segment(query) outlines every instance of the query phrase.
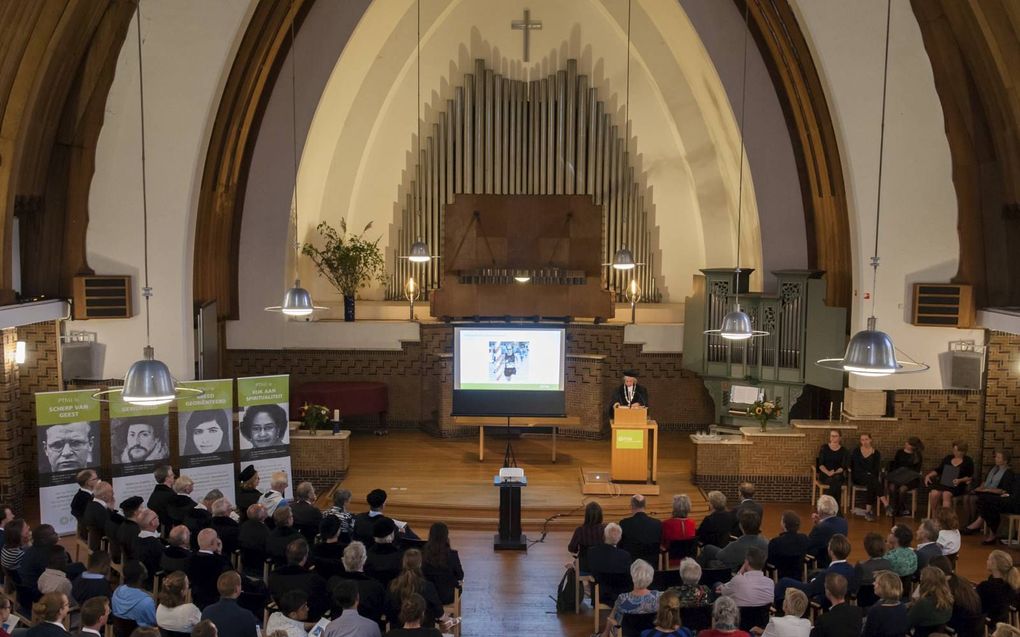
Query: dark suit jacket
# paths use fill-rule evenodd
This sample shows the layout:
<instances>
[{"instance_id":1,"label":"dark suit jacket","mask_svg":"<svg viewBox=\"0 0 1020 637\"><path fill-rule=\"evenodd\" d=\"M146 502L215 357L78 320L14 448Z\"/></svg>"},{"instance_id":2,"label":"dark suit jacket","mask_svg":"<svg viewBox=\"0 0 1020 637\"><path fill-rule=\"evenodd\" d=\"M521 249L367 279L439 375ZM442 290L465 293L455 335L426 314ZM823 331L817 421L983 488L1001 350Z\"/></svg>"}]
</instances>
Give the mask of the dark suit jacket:
<instances>
[{"instance_id":1,"label":"dark suit jacket","mask_svg":"<svg viewBox=\"0 0 1020 637\"><path fill-rule=\"evenodd\" d=\"M366 573L373 577L387 588L391 580L397 576L402 571L402 564L403 550L398 546L391 544L375 544L369 549L365 567Z\"/></svg>"},{"instance_id":2,"label":"dark suit jacket","mask_svg":"<svg viewBox=\"0 0 1020 637\"><path fill-rule=\"evenodd\" d=\"M159 538L153 537L135 537L133 544L132 551L134 558L140 561L145 565L150 577L154 576L160 568L164 553L164 547L162 542Z\"/></svg>"},{"instance_id":3,"label":"dark suit jacket","mask_svg":"<svg viewBox=\"0 0 1020 637\"><path fill-rule=\"evenodd\" d=\"M232 568L229 561L221 555L200 552L193 555L188 568L187 573L191 586L193 603L201 609L215 602L219 597L216 585L219 575Z\"/></svg>"},{"instance_id":4,"label":"dark suit jacket","mask_svg":"<svg viewBox=\"0 0 1020 637\"><path fill-rule=\"evenodd\" d=\"M638 383L635 387L633 402L638 403L647 408L648 406L648 393L646 388L642 385ZM609 403L611 410L614 404L618 403L622 406L626 406L625 386L621 383L615 391Z\"/></svg>"},{"instance_id":5,"label":"dark suit jacket","mask_svg":"<svg viewBox=\"0 0 1020 637\"><path fill-rule=\"evenodd\" d=\"M163 551L160 562L160 569L167 573L171 573L178 570L187 572L189 567L192 555L191 551L181 547L175 546L167 546Z\"/></svg>"},{"instance_id":6,"label":"dark suit jacket","mask_svg":"<svg viewBox=\"0 0 1020 637\"><path fill-rule=\"evenodd\" d=\"M366 548L370 547L374 544L373 529L376 522L386 516L370 516L369 512L364 512L355 515L352 535L354 540L358 540L365 544Z\"/></svg>"},{"instance_id":7,"label":"dark suit jacket","mask_svg":"<svg viewBox=\"0 0 1020 637\"><path fill-rule=\"evenodd\" d=\"M174 493L167 501L167 513L171 522L170 526L183 524L187 525L190 512L197 504L191 497L185 494L180 494Z\"/></svg>"},{"instance_id":8,"label":"dark suit jacket","mask_svg":"<svg viewBox=\"0 0 1020 637\"><path fill-rule=\"evenodd\" d=\"M198 546L197 541L199 532L211 526L212 515L207 509L195 507L189 511L184 523L189 529L191 533L192 550L198 550Z\"/></svg>"},{"instance_id":9,"label":"dark suit jacket","mask_svg":"<svg viewBox=\"0 0 1020 637\"><path fill-rule=\"evenodd\" d=\"M917 572L919 573L924 567L928 566L929 562L934 558L942 555L941 547L939 546L937 542L932 542L920 548L915 550L917 558Z\"/></svg>"},{"instance_id":10,"label":"dark suit jacket","mask_svg":"<svg viewBox=\"0 0 1020 637\"><path fill-rule=\"evenodd\" d=\"M140 527L135 521L126 519L117 527L116 535L116 539L127 552L125 557L129 559L138 559L134 552L134 544L140 532ZM149 572L154 575L154 570Z\"/></svg>"},{"instance_id":11,"label":"dark suit jacket","mask_svg":"<svg viewBox=\"0 0 1020 637\"><path fill-rule=\"evenodd\" d=\"M321 576L300 566L290 564L278 568L271 572L268 579L268 587L273 598L279 605L281 597L288 591L296 589L303 591L308 595L309 615L309 621L317 621L330 608L331 602L327 589L326 582Z\"/></svg>"},{"instance_id":12,"label":"dark suit jacket","mask_svg":"<svg viewBox=\"0 0 1020 637\"><path fill-rule=\"evenodd\" d=\"M620 525L623 531L622 538L618 547L625 550L635 559L643 559L655 568L658 564L658 557L662 535L662 521L648 516L644 511L640 511L620 521Z\"/></svg>"},{"instance_id":13,"label":"dark suit jacket","mask_svg":"<svg viewBox=\"0 0 1020 637\"><path fill-rule=\"evenodd\" d=\"M266 538L265 547L268 556L281 563L286 561L286 549L288 544L294 540L302 537L300 532L292 526L290 527L278 527L269 532Z\"/></svg>"},{"instance_id":14,"label":"dark suit jacket","mask_svg":"<svg viewBox=\"0 0 1020 637\"><path fill-rule=\"evenodd\" d=\"M247 510L250 505L258 503L262 493L256 489L248 489L239 487L237 491L236 499L237 508L242 522L247 519Z\"/></svg>"},{"instance_id":15,"label":"dark suit jacket","mask_svg":"<svg viewBox=\"0 0 1020 637\"><path fill-rule=\"evenodd\" d=\"M739 517L741 512L745 510L749 510L757 513L759 520L762 520L763 512L763 508L761 504L751 499L740 502L732 511L734 518L734 522L732 531L732 535L739 537L743 534L739 526Z\"/></svg>"},{"instance_id":16,"label":"dark suit jacket","mask_svg":"<svg viewBox=\"0 0 1020 637\"><path fill-rule=\"evenodd\" d=\"M206 607L202 613L202 619L210 619L217 627L217 637L257 637L257 622L255 616L249 611L239 606L236 599L222 599Z\"/></svg>"},{"instance_id":17,"label":"dark suit jacket","mask_svg":"<svg viewBox=\"0 0 1020 637\"><path fill-rule=\"evenodd\" d=\"M167 506L174 493L170 487L164 484L156 484L147 502L147 507L157 513L162 527L167 530L172 526L172 522L169 516Z\"/></svg>"},{"instance_id":18,"label":"dark suit jacket","mask_svg":"<svg viewBox=\"0 0 1020 637\"><path fill-rule=\"evenodd\" d=\"M441 567L423 563L423 573L426 578L435 585L438 594L443 604L452 604L454 600L454 590L460 581L464 579L464 573L457 551L450 549L447 564Z\"/></svg>"},{"instance_id":19,"label":"dark suit jacket","mask_svg":"<svg viewBox=\"0 0 1020 637\"><path fill-rule=\"evenodd\" d=\"M240 531L240 524L228 516L211 517L211 528L215 529L219 537L223 544L222 555L231 556L238 546Z\"/></svg>"},{"instance_id":20,"label":"dark suit jacket","mask_svg":"<svg viewBox=\"0 0 1020 637\"><path fill-rule=\"evenodd\" d=\"M358 613L362 616L380 623L385 608L386 600L386 591L379 582L362 572L348 572L330 578L328 585L332 604L332 592L339 581L345 580L352 580L356 582L359 590L359 598ZM338 617L342 609L333 607L332 617Z\"/></svg>"},{"instance_id":21,"label":"dark suit jacket","mask_svg":"<svg viewBox=\"0 0 1020 637\"><path fill-rule=\"evenodd\" d=\"M733 525L733 512L724 510L722 511L714 511L705 517L702 521L697 530L697 538L703 545L713 545L721 548L725 546L729 543Z\"/></svg>"},{"instance_id":22,"label":"dark suit jacket","mask_svg":"<svg viewBox=\"0 0 1020 637\"><path fill-rule=\"evenodd\" d=\"M619 573L629 573L633 560L630 554L623 549L603 543L589 548L587 554L588 565L590 572L610 574Z\"/></svg>"},{"instance_id":23,"label":"dark suit jacket","mask_svg":"<svg viewBox=\"0 0 1020 637\"><path fill-rule=\"evenodd\" d=\"M93 500L87 504L83 517L83 522L86 528L91 529L96 529L102 537L106 531L106 526L110 518L109 512L107 508L98 502Z\"/></svg>"},{"instance_id":24,"label":"dark suit jacket","mask_svg":"<svg viewBox=\"0 0 1020 637\"><path fill-rule=\"evenodd\" d=\"M62 627L46 622L41 622L28 629L25 637L70 637L70 634Z\"/></svg>"},{"instance_id":25,"label":"dark suit jacket","mask_svg":"<svg viewBox=\"0 0 1020 637\"><path fill-rule=\"evenodd\" d=\"M291 510L294 517L294 524L310 543L313 542L318 532L319 525L322 519L322 512L310 503L303 501L296 501L291 504Z\"/></svg>"},{"instance_id":26,"label":"dark suit jacket","mask_svg":"<svg viewBox=\"0 0 1020 637\"><path fill-rule=\"evenodd\" d=\"M798 579L802 578L802 565L803 557L807 554L808 538L804 533L784 532L770 540L768 547L768 562L777 567L780 578L787 577Z\"/></svg>"},{"instance_id":27,"label":"dark suit jacket","mask_svg":"<svg viewBox=\"0 0 1020 637\"><path fill-rule=\"evenodd\" d=\"M21 584L36 590L38 579L43 572L47 567L53 548L52 546L43 545L41 546L31 546L25 549L20 566L17 571Z\"/></svg>"},{"instance_id":28,"label":"dark suit jacket","mask_svg":"<svg viewBox=\"0 0 1020 637\"><path fill-rule=\"evenodd\" d=\"M843 576L847 581L847 594L852 595L856 594L859 588L856 571L854 566L845 561L828 565L826 570L817 574L807 585L804 591L808 596L810 600L817 601L821 601L825 598L824 585L825 577L831 573L837 573ZM822 604L827 605L827 601Z\"/></svg>"},{"instance_id":29,"label":"dark suit jacket","mask_svg":"<svg viewBox=\"0 0 1020 637\"><path fill-rule=\"evenodd\" d=\"M81 520L83 517L88 504L93 501L93 495L80 488L75 494L70 505L71 514L78 520Z\"/></svg>"},{"instance_id":30,"label":"dark suit jacket","mask_svg":"<svg viewBox=\"0 0 1020 637\"><path fill-rule=\"evenodd\" d=\"M844 602L831 608L817 618L810 634L811 637L857 637L861 634L863 613L860 608Z\"/></svg>"},{"instance_id":31,"label":"dark suit jacket","mask_svg":"<svg viewBox=\"0 0 1020 637\"><path fill-rule=\"evenodd\" d=\"M78 577L72 583L72 596L79 606L88 600L94 597L102 596L111 597L114 588L107 578L99 579L87 579L83 577Z\"/></svg>"},{"instance_id":32,"label":"dark suit jacket","mask_svg":"<svg viewBox=\"0 0 1020 637\"><path fill-rule=\"evenodd\" d=\"M808 535L808 553L815 557L818 567L823 568L829 564L828 550L828 543L832 536L837 533L845 535L849 532L846 518L833 516L824 519L815 524Z\"/></svg>"}]
</instances>

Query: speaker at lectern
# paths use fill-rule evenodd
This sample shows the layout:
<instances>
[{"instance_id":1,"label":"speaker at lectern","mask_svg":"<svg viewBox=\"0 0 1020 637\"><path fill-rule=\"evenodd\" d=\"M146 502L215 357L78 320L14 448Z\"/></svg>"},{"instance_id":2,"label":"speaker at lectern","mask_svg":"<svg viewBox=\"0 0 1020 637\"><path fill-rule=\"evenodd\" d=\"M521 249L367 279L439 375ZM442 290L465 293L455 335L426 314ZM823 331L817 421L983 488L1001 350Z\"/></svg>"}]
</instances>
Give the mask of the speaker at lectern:
<instances>
[{"instance_id":1,"label":"speaker at lectern","mask_svg":"<svg viewBox=\"0 0 1020 637\"><path fill-rule=\"evenodd\" d=\"M649 482L654 455L650 447L649 433L650 431L647 408L629 408L617 407L614 411L614 417L611 423L611 477L613 482Z\"/></svg>"}]
</instances>

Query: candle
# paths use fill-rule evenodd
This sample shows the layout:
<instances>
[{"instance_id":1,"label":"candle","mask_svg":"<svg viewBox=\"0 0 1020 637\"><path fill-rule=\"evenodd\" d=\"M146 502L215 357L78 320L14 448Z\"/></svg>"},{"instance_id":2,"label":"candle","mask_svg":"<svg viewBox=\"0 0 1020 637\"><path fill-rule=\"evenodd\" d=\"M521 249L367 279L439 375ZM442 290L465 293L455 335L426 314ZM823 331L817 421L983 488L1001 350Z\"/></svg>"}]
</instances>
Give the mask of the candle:
<instances>
[{"instance_id":1,"label":"candle","mask_svg":"<svg viewBox=\"0 0 1020 637\"><path fill-rule=\"evenodd\" d=\"M338 409L334 409L333 414L333 419L335 422L340 420L340 410Z\"/></svg>"},{"instance_id":2,"label":"candle","mask_svg":"<svg viewBox=\"0 0 1020 637\"><path fill-rule=\"evenodd\" d=\"M834 403L830 402L828 420L830 420L831 421L833 417L833 413Z\"/></svg>"}]
</instances>

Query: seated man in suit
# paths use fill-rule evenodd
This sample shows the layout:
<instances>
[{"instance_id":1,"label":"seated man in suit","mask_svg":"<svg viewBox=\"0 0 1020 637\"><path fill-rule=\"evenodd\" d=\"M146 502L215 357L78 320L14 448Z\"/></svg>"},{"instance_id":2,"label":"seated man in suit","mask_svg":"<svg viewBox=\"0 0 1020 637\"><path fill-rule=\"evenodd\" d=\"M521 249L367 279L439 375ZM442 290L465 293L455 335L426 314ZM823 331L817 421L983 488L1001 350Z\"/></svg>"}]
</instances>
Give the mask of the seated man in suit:
<instances>
[{"instance_id":1,"label":"seated man in suit","mask_svg":"<svg viewBox=\"0 0 1020 637\"><path fill-rule=\"evenodd\" d=\"M203 609L216 601L219 594L217 587L218 578L223 573L231 569L229 561L219 553L223 547L214 529L203 529L198 536L199 551L192 556L187 573L191 586L193 602L198 608Z\"/></svg>"},{"instance_id":2,"label":"seated man in suit","mask_svg":"<svg viewBox=\"0 0 1020 637\"><path fill-rule=\"evenodd\" d=\"M704 547L699 560L704 568L728 568L732 571L737 571L744 564L747 552L752 547L757 548L767 555L768 541L760 532L760 518L753 510L747 509L739 512L741 533L737 540L731 542L722 548L709 545Z\"/></svg>"},{"instance_id":3,"label":"seated man in suit","mask_svg":"<svg viewBox=\"0 0 1020 637\"><path fill-rule=\"evenodd\" d=\"M193 508L189 512L188 517L185 523L191 531L194 538L202 530L211 526L212 513L211 511L212 505L215 501L224 498L223 493L218 489L213 489L206 493L202 500Z\"/></svg>"},{"instance_id":4,"label":"seated man in suit","mask_svg":"<svg viewBox=\"0 0 1020 637\"><path fill-rule=\"evenodd\" d=\"M727 498L721 491L710 491L706 496L711 509L710 513L703 518L697 529L697 538L701 544L722 547L729 543L732 528L736 522L732 512L726 509Z\"/></svg>"},{"instance_id":5,"label":"seated man in suit","mask_svg":"<svg viewBox=\"0 0 1020 637\"><path fill-rule=\"evenodd\" d=\"M91 469L84 469L76 474L76 480L79 486L79 490L75 493L70 506L70 510L73 517L81 523L88 503L92 501L93 497L93 490L95 486L99 481L97 473Z\"/></svg>"},{"instance_id":6,"label":"seated man in suit","mask_svg":"<svg viewBox=\"0 0 1020 637\"><path fill-rule=\"evenodd\" d=\"M293 540L287 547L287 564L274 570L269 576L268 585L273 598L278 604L288 590L301 590L306 594L309 609L309 621L316 622L331 607L325 580L313 571L308 569L308 561L309 547L307 542L302 536Z\"/></svg>"},{"instance_id":7,"label":"seated man in suit","mask_svg":"<svg viewBox=\"0 0 1020 637\"><path fill-rule=\"evenodd\" d=\"M627 551L634 559L642 559L653 565L657 565L662 535L662 522L647 515L645 511L646 501L643 495L637 494L631 497L630 506L632 515L621 520L622 538L620 542L620 548Z\"/></svg>"},{"instance_id":8,"label":"seated man in suit","mask_svg":"<svg viewBox=\"0 0 1020 637\"><path fill-rule=\"evenodd\" d=\"M768 547L768 562L776 567L779 578L788 577L798 579L802 577L802 570L803 558L807 554L808 538L805 534L799 532L800 524L800 519L795 511L783 511L781 518L781 533L770 540Z\"/></svg>"},{"instance_id":9,"label":"seated man in suit","mask_svg":"<svg viewBox=\"0 0 1020 637\"><path fill-rule=\"evenodd\" d=\"M185 525L178 525L170 529L168 536L168 544L164 550L160 562L160 570L169 573L180 570L187 572L192 555L190 530Z\"/></svg>"},{"instance_id":10,"label":"seated man in suit","mask_svg":"<svg viewBox=\"0 0 1020 637\"><path fill-rule=\"evenodd\" d=\"M784 598L786 588L791 587L801 590L807 594L810 600L826 605L824 585L826 576L834 573L843 576L847 583L847 589L850 594L856 594L859 585L856 580L856 572L854 566L848 563L847 558L851 551L851 545L847 537L841 534L836 534L831 537L828 548L829 562L826 570L817 572L809 582L805 583L794 579L784 578L779 581L776 587L776 604L780 604Z\"/></svg>"},{"instance_id":11,"label":"seated man in suit","mask_svg":"<svg viewBox=\"0 0 1020 637\"><path fill-rule=\"evenodd\" d=\"M37 608L41 610L40 622L27 630L26 637L69 637L69 633L64 628L62 624L70 611L70 605L66 594L53 592L42 596L33 609Z\"/></svg>"},{"instance_id":12,"label":"seated man in suit","mask_svg":"<svg viewBox=\"0 0 1020 637\"><path fill-rule=\"evenodd\" d=\"M160 570L160 566L164 553L164 546L159 533L160 521L157 513L149 509L143 509L138 517L140 528L138 535L133 542L132 555L144 564L149 573L154 576Z\"/></svg>"},{"instance_id":13,"label":"seated man in suit","mask_svg":"<svg viewBox=\"0 0 1020 637\"><path fill-rule=\"evenodd\" d=\"M81 614L80 618L81 630L78 634L78 637L91 637L103 635L103 630L106 625L111 612L109 596L98 596L92 598L86 602L81 604Z\"/></svg>"},{"instance_id":14,"label":"seated man in suit","mask_svg":"<svg viewBox=\"0 0 1020 637\"><path fill-rule=\"evenodd\" d=\"M765 551L758 547L749 547L746 553L746 559L737 573L729 582L717 584L715 593L733 598L740 608L768 606L774 602L775 592L775 584L771 578L765 575L763 571L765 564L766 555ZM744 511L744 515L755 515L753 511Z\"/></svg>"},{"instance_id":15,"label":"seated man in suit","mask_svg":"<svg viewBox=\"0 0 1020 637\"><path fill-rule=\"evenodd\" d=\"M228 571L221 574L217 581L217 589L220 597L218 601L206 607L202 613L202 620L211 620L216 627L218 637L258 637L258 622L253 614L248 610L238 605L237 600L241 593L241 576L235 571Z\"/></svg>"},{"instance_id":16,"label":"seated man in suit","mask_svg":"<svg viewBox=\"0 0 1020 637\"><path fill-rule=\"evenodd\" d=\"M733 511L735 522L739 522L739 513L744 510L750 510L756 512L759 517L759 521L763 516L763 510L762 505L753 499L755 488L753 484L749 482L743 482L738 487L738 493L741 501L734 507ZM735 536L739 537L741 533L739 523L735 523L731 534Z\"/></svg>"},{"instance_id":17,"label":"seated man in suit","mask_svg":"<svg viewBox=\"0 0 1020 637\"><path fill-rule=\"evenodd\" d=\"M184 525L192 528L188 525L191 510L198 505L191 496L194 489L194 481L189 477L185 475L180 475L175 480L173 486L174 493L168 500L167 505L167 513L173 525Z\"/></svg>"},{"instance_id":18,"label":"seated man in suit","mask_svg":"<svg viewBox=\"0 0 1020 637\"><path fill-rule=\"evenodd\" d=\"M294 489L295 499L291 505L291 509L294 517L294 525L304 536L310 543L315 539L322 517L321 511L315 506L316 494L314 487L310 482L302 482Z\"/></svg>"},{"instance_id":19,"label":"seated man in suit","mask_svg":"<svg viewBox=\"0 0 1020 637\"><path fill-rule=\"evenodd\" d=\"M139 560L127 560L123 567L123 583L115 590L111 600L111 609L114 616L120 618L134 621L141 627L156 626L156 606L152 597L143 587L148 575L144 565Z\"/></svg>"},{"instance_id":20,"label":"seated man in suit","mask_svg":"<svg viewBox=\"0 0 1020 637\"><path fill-rule=\"evenodd\" d=\"M831 605L828 611L820 615L815 621L815 625L811 632L811 637L855 637L861 634L863 610L846 602L848 591L848 582L843 576L837 573L830 573L825 576L824 588L826 599Z\"/></svg>"},{"instance_id":21,"label":"seated man in suit","mask_svg":"<svg viewBox=\"0 0 1020 637\"><path fill-rule=\"evenodd\" d=\"M630 569L633 559L627 551L617 547L622 537L622 530L619 524L609 522L604 529L604 543L595 545L588 549L587 557L589 572L598 579L605 576L608 580L614 576L621 581L630 574ZM628 591L629 586L617 591L599 591L604 600L615 599L616 595Z\"/></svg>"},{"instance_id":22,"label":"seated man in suit","mask_svg":"<svg viewBox=\"0 0 1020 637\"><path fill-rule=\"evenodd\" d=\"M99 549L100 540L105 536L107 525L110 520L110 510L114 505L114 497L112 485L104 481L98 481L93 490L93 500L87 504L83 518L83 522L88 534L89 549L94 551Z\"/></svg>"},{"instance_id":23,"label":"seated man in suit","mask_svg":"<svg viewBox=\"0 0 1020 637\"><path fill-rule=\"evenodd\" d=\"M821 495L817 501L816 512L811 515L814 525L808 535L808 553L816 558L818 568L825 568L828 564L828 556L827 549L830 538L836 534L847 535L848 531L847 519L841 517L837 517L838 505L834 497L827 495Z\"/></svg>"},{"instance_id":24,"label":"seated man in suit","mask_svg":"<svg viewBox=\"0 0 1020 637\"><path fill-rule=\"evenodd\" d=\"M338 582L346 580L354 581L358 586L359 602L357 609L358 614L374 621L383 627L382 616L385 609L386 599L386 592L382 585L375 579L365 574L364 570L367 559L367 552L364 545L358 541L353 541L345 549L343 555L344 572L332 577L327 583L328 588L331 592L335 591ZM334 603L332 617L336 618L343 608L338 608Z\"/></svg>"},{"instance_id":25,"label":"seated man in suit","mask_svg":"<svg viewBox=\"0 0 1020 637\"><path fill-rule=\"evenodd\" d=\"M924 567L928 566L931 560L942 555L942 551L936 540L938 536L938 529L934 522L930 519L923 519L915 532L917 545L915 551L917 558L917 572L921 571Z\"/></svg>"},{"instance_id":26,"label":"seated man in suit","mask_svg":"<svg viewBox=\"0 0 1020 637\"><path fill-rule=\"evenodd\" d=\"M266 557L266 544L270 531L265 522L267 516L265 508L260 504L256 503L249 506L247 510L247 516L244 522L239 526L238 546L241 551L242 563L245 574L257 577L262 577L263 563Z\"/></svg>"},{"instance_id":27,"label":"seated man in suit","mask_svg":"<svg viewBox=\"0 0 1020 637\"><path fill-rule=\"evenodd\" d=\"M124 559L138 559L133 553L134 549L134 543L140 532L140 526L139 522L141 511L148 511L143 507L144 501L140 496L133 496L121 502L120 507L124 519L117 528L116 539L124 553Z\"/></svg>"},{"instance_id":28,"label":"seated man in suit","mask_svg":"<svg viewBox=\"0 0 1020 637\"><path fill-rule=\"evenodd\" d=\"M156 484L147 501L147 508L156 512L160 519L161 529L166 533L174 524L169 516L167 507L170 500L174 495L173 487L176 477L170 465L159 465L153 473Z\"/></svg>"},{"instance_id":29,"label":"seated man in suit","mask_svg":"<svg viewBox=\"0 0 1020 637\"><path fill-rule=\"evenodd\" d=\"M89 600L98 597L108 598L112 594L113 588L109 579L111 564L109 555L104 551L96 551L89 556L87 570L72 582L72 598L81 606Z\"/></svg>"},{"instance_id":30,"label":"seated man in suit","mask_svg":"<svg viewBox=\"0 0 1020 637\"><path fill-rule=\"evenodd\" d=\"M238 541L240 533L240 525L233 510L233 506L230 501L225 498L219 498L210 506L211 518L211 526L217 533L223 545L223 554L230 557L238 547Z\"/></svg>"},{"instance_id":31,"label":"seated man in suit","mask_svg":"<svg viewBox=\"0 0 1020 637\"><path fill-rule=\"evenodd\" d=\"M286 564L286 550L290 542L301 536L300 532L293 527L294 520L291 508L287 506L277 507L273 515L274 527L267 536L265 546L267 556L273 559L276 564Z\"/></svg>"}]
</instances>

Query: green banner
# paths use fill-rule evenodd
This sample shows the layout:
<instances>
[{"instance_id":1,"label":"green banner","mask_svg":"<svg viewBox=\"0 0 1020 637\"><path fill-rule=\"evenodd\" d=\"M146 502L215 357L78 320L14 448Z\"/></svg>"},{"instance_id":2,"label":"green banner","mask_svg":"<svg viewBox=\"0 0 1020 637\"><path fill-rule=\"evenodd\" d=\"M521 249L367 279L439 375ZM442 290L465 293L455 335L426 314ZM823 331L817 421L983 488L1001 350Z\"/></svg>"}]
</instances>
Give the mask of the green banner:
<instances>
[{"instance_id":1,"label":"green banner","mask_svg":"<svg viewBox=\"0 0 1020 637\"><path fill-rule=\"evenodd\" d=\"M109 405L111 419L119 419L128 418L136 416L155 416L164 415L169 413L169 403L154 406L138 405L131 404L124 401L120 392L116 392L109 395L110 400Z\"/></svg>"},{"instance_id":2,"label":"green banner","mask_svg":"<svg viewBox=\"0 0 1020 637\"><path fill-rule=\"evenodd\" d=\"M277 376L237 378L238 404L242 407L247 407L255 405L282 404L289 402L289 375L281 375Z\"/></svg>"},{"instance_id":3,"label":"green banner","mask_svg":"<svg viewBox=\"0 0 1020 637\"><path fill-rule=\"evenodd\" d=\"M616 439L616 449L640 449L644 448L644 429L615 429Z\"/></svg>"},{"instance_id":4,"label":"green banner","mask_svg":"<svg viewBox=\"0 0 1020 637\"><path fill-rule=\"evenodd\" d=\"M47 426L72 422L99 421L101 417L100 403L91 397L96 390L95 389L61 392L45 392L36 394L36 414L37 426Z\"/></svg>"},{"instance_id":5,"label":"green banner","mask_svg":"<svg viewBox=\"0 0 1020 637\"><path fill-rule=\"evenodd\" d=\"M198 389L203 392L200 396L178 400L178 412L220 409L233 410L233 379L223 379L221 380L202 380L179 382L180 386Z\"/></svg>"}]
</instances>

